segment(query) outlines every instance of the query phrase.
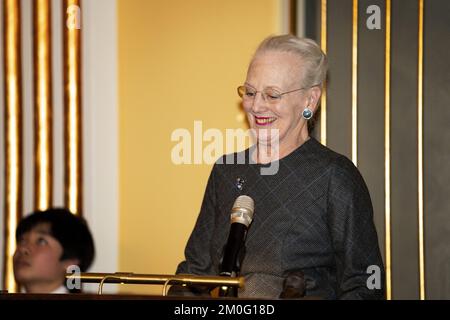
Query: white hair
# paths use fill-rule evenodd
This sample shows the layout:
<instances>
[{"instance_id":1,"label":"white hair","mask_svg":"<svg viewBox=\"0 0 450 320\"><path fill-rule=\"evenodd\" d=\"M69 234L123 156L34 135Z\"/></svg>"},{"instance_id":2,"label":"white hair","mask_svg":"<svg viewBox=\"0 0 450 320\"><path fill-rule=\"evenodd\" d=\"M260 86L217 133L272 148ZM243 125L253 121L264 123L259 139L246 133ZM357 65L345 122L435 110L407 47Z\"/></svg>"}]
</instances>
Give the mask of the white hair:
<instances>
[{"instance_id":1,"label":"white hair","mask_svg":"<svg viewBox=\"0 0 450 320\"><path fill-rule=\"evenodd\" d=\"M318 85L322 86L326 80L327 68L327 57L316 42L314 40L306 38L300 38L290 34L285 35L271 36L265 39L259 46L256 51L252 60L257 56L267 51L288 52L297 55L303 63L302 68L299 72L302 76L302 87L308 87Z\"/></svg>"}]
</instances>

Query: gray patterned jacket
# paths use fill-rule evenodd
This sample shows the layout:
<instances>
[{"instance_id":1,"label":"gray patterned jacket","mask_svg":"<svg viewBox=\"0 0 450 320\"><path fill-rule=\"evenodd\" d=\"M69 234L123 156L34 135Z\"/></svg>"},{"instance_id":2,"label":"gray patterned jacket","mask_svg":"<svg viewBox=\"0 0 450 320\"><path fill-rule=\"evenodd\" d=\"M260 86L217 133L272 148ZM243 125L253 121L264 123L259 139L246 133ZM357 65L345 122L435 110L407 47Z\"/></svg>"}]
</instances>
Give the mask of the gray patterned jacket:
<instances>
[{"instance_id":1,"label":"gray patterned jacket","mask_svg":"<svg viewBox=\"0 0 450 320\"><path fill-rule=\"evenodd\" d=\"M290 154L279 161L279 169L276 175L261 175L261 168L265 165L249 164L249 150L244 151L246 160L244 164L215 164L209 178L200 213L185 250L185 260L179 264L176 274L218 275L224 247L229 232L231 207L238 196L245 194L254 199L255 205L254 219L248 231L239 273L246 278L245 288L239 290L239 297L264 298L278 298L283 289L283 282L290 273L300 271L305 275L306 296L315 296L327 299L371 299L384 298L384 268L374 224L371 200L367 187L357 168L345 157L332 151L312 138ZM367 284L371 275L367 270L370 265L380 270L378 282L380 289L369 289Z\"/></svg>"}]
</instances>

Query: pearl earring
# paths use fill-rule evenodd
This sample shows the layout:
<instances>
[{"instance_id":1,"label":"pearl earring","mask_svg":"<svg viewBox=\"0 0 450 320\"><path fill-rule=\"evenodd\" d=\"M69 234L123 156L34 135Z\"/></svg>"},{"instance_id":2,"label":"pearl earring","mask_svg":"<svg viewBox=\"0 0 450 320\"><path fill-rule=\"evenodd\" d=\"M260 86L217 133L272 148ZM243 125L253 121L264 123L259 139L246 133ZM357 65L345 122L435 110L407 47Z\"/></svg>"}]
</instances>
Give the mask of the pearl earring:
<instances>
[{"instance_id":1,"label":"pearl earring","mask_svg":"<svg viewBox=\"0 0 450 320\"><path fill-rule=\"evenodd\" d=\"M313 115L313 112L307 107L303 110L302 115L302 117L307 120L311 119Z\"/></svg>"}]
</instances>

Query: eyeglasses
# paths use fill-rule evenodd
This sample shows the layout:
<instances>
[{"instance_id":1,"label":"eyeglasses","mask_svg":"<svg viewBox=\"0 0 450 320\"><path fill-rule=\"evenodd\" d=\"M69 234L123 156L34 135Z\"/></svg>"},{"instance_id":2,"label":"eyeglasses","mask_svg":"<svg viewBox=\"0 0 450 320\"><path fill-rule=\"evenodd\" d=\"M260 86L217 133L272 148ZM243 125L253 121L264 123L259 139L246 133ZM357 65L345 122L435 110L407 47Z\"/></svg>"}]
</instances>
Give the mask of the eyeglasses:
<instances>
[{"instance_id":1,"label":"eyeglasses","mask_svg":"<svg viewBox=\"0 0 450 320\"><path fill-rule=\"evenodd\" d=\"M261 91L259 91L254 88L247 85L244 85L237 88L238 95L242 98L244 102L253 102L255 98L257 93L260 92L264 100L271 104L277 104L281 99L283 95L294 92L314 87L315 85L308 87L301 88L281 93L275 89L271 88L266 88Z\"/></svg>"}]
</instances>

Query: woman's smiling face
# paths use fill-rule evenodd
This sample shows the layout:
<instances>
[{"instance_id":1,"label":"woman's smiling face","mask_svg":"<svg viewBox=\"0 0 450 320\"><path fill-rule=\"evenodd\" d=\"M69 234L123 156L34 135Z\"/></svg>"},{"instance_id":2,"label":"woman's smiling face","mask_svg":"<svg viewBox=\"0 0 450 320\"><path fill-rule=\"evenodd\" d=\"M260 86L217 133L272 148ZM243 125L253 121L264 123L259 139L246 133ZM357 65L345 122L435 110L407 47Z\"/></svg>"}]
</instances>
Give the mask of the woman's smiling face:
<instances>
[{"instance_id":1,"label":"woman's smiling face","mask_svg":"<svg viewBox=\"0 0 450 320\"><path fill-rule=\"evenodd\" d=\"M275 135L270 135L270 130L278 130L278 141L280 150L286 148L290 149L298 144L299 139L304 138L306 139L308 135L306 121L301 115L303 109L309 105L307 95L308 90L300 90L285 94L276 103L271 102L263 97L260 91L265 90L268 92L272 89L279 93L283 93L301 88L302 81L300 73L302 69L302 62L300 58L292 53L287 52L269 51L258 54L252 61L249 68L245 85L258 91L253 100L249 101L244 99L243 105L251 128L254 129L259 143L264 144L270 143Z\"/></svg>"}]
</instances>

